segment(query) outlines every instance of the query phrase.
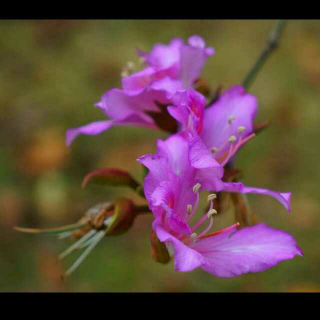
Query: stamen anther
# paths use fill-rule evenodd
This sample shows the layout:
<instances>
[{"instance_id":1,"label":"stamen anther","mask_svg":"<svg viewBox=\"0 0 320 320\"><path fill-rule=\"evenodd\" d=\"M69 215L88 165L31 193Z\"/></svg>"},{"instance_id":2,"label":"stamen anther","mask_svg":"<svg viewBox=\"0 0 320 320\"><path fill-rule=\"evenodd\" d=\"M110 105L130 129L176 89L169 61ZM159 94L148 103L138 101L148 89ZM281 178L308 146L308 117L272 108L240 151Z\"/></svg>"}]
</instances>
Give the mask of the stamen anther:
<instances>
[{"instance_id":1,"label":"stamen anther","mask_svg":"<svg viewBox=\"0 0 320 320\"><path fill-rule=\"evenodd\" d=\"M190 214L192 213L193 208L191 204L188 204L187 207L187 213Z\"/></svg>"},{"instance_id":2,"label":"stamen anther","mask_svg":"<svg viewBox=\"0 0 320 320\"><path fill-rule=\"evenodd\" d=\"M128 77L129 75L129 73L126 69L121 72L121 77Z\"/></svg>"},{"instance_id":3,"label":"stamen anther","mask_svg":"<svg viewBox=\"0 0 320 320\"><path fill-rule=\"evenodd\" d=\"M239 126L237 130L239 134L245 131L246 129L246 127L244 126Z\"/></svg>"},{"instance_id":4,"label":"stamen anther","mask_svg":"<svg viewBox=\"0 0 320 320\"><path fill-rule=\"evenodd\" d=\"M211 150L212 153L218 153L219 152L219 148L215 147L212 147Z\"/></svg>"},{"instance_id":5,"label":"stamen anther","mask_svg":"<svg viewBox=\"0 0 320 320\"><path fill-rule=\"evenodd\" d=\"M197 238L197 234L196 233L192 233L190 237L193 239Z\"/></svg>"},{"instance_id":6,"label":"stamen anther","mask_svg":"<svg viewBox=\"0 0 320 320\"><path fill-rule=\"evenodd\" d=\"M128 61L127 64L127 68L131 71L135 70L135 63L131 61Z\"/></svg>"},{"instance_id":7,"label":"stamen anther","mask_svg":"<svg viewBox=\"0 0 320 320\"><path fill-rule=\"evenodd\" d=\"M228 140L230 143L233 143L238 139L234 136L230 136Z\"/></svg>"},{"instance_id":8,"label":"stamen anther","mask_svg":"<svg viewBox=\"0 0 320 320\"><path fill-rule=\"evenodd\" d=\"M227 120L229 125L230 124L231 124L233 120L237 119L236 118L236 116L234 115L230 115Z\"/></svg>"},{"instance_id":9,"label":"stamen anther","mask_svg":"<svg viewBox=\"0 0 320 320\"><path fill-rule=\"evenodd\" d=\"M218 213L215 209L210 209L207 214L208 219L209 218Z\"/></svg>"},{"instance_id":10,"label":"stamen anther","mask_svg":"<svg viewBox=\"0 0 320 320\"><path fill-rule=\"evenodd\" d=\"M207 197L208 202L212 201L217 198L217 195L213 193L213 194L208 195L208 199Z\"/></svg>"},{"instance_id":11,"label":"stamen anther","mask_svg":"<svg viewBox=\"0 0 320 320\"><path fill-rule=\"evenodd\" d=\"M198 192L201 187L201 185L202 184L198 183L197 184L193 186L193 192L196 193Z\"/></svg>"}]
</instances>

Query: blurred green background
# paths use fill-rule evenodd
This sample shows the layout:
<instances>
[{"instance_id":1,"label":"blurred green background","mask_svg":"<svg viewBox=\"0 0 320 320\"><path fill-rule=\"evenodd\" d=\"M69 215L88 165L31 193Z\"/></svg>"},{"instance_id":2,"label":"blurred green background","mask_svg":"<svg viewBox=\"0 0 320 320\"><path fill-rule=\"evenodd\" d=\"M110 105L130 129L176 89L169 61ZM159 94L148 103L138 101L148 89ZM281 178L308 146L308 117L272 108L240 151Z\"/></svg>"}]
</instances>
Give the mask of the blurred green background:
<instances>
[{"instance_id":1,"label":"blurred green background","mask_svg":"<svg viewBox=\"0 0 320 320\"><path fill-rule=\"evenodd\" d=\"M149 235L153 216L143 216L136 220L133 228L123 236L105 238L78 269L63 282L59 277L75 260L79 252L59 262L56 256L72 243L68 239L58 240L52 236L23 234L11 230L14 225L42 228L59 226L77 221L89 207L99 202L111 200L120 195L137 197L126 189L116 189L93 186L82 189L80 185L85 174L92 170L108 166L129 170L139 180L142 176L142 167L134 160L145 153L154 152L156 138L166 138L166 133L139 128L117 127L96 137L80 136L69 149L64 144L65 129L104 119L103 114L93 106L107 89L120 86L120 74L127 61L138 62L134 49L150 50L156 42L168 43L174 36L185 39L194 34L202 35L208 45L216 48L216 55L208 60L202 75L214 90L221 83L225 89L241 82L263 48L274 21L188 20L85 21L70 20L32 21L0 21L0 244L0 291L181 291L185 292L200 291L320 291L319 183L320 173L319 127L320 113L320 21L289 21L284 32L280 48L268 60L250 90L259 99L259 113L256 121L271 120L272 126L252 141L237 155L236 166L244 171L243 183L284 192L292 191L292 213L288 214L283 207L272 198L255 195L249 195L251 207L260 220L293 234L304 251L304 257L282 262L275 267L262 273L245 275L229 279L217 278L199 269L190 273L181 273L174 271L172 262L164 266L153 261L150 255ZM227 225L232 216L227 213L216 218L216 228Z\"/></svg>"}]
</instances>

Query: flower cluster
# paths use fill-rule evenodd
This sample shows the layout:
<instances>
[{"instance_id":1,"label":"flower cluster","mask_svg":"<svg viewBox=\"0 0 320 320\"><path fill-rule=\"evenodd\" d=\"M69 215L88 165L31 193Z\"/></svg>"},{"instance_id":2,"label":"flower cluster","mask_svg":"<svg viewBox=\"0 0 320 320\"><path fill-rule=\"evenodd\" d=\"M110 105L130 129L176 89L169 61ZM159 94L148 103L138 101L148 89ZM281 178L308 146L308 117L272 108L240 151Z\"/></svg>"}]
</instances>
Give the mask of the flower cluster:
<instances>
[{"instance_id":1,"label":"flower cluster","mask_svg":"<svg viewBox=\"0 0 320 320\"><path fill-rule=\"evenodd\" d=\"M87 247L88 249L68 272L73 271L88 253L104 235L109 235L116 230L113 226L124 226L118 233L126 231L132 224L135 217L142 212L152 212L154 219L150 239L152 247L152 256L156 261L166 263L173 255L175 269L183 272L200 268L216 276L223 277L231 277L250 272L259 272L302 253L295 240L290 234L270 227L262 223L255 224L234 222L235 224L218 231L213 231L215 217L218 213L220 192L240 195L251 193L272 196L290 212L290 193L282 193L262 188L246 186L231 174L236 153L250 140L256 136L254 122L258 107L257 98L248 92L240 85L233 86L208 103L207 98L195 88L206 60L215 53L213 48L208 47L200 36L191 36L186 44L182 39L173 39L168 45L162 44L155 45L150 52L137 51L146 66L143 70L132 73L133 68L132 64L122 73L122 89L115 88L106 92L95 106L101 109L110 119L95 122L76 128L68 129L65 140L68 146L80 134L97 135L113 126L124 125L137 126L165 130L171 134L166 140L157 140L157 154L145 154L137 160L149 170L142 187L128 173L115 169L102 169L89 174L84 181L84 185L90 181L112 185L127 185L146 198L147 206L139 208L127 200L95 210L95 217L80 223L73 229L63 229L62 237L71 235L79 240L60 257L67 255L76 248ZM197 214L199 205L201 192L207 192L207 211L203 214ZM125 208L117 211L126 213L115 216L114 212L117 207ZM119 203L131 204L127 207L119 206ZM119 216L122 220L118 224Z\"/></svg>"},{"instance_id":2,"label":"flower cluster","mask_svg":"<svg viewBox=\"0 0 320 320\"><path fill-rule=\"evenodd\" d=\"M68 146L79 134L96 135L108 129L112 126L121 125L132 125L156 129L159 128L157 124L148 113L153 112L160 112L158 104L170 104L175 93L179 90L189 89L198 77L208 57L214 54L213 48L206 48L203 39L197 36L189 37L187 46L182 39L173 39L168 46L160 44L154 46L150 53L139 52L140 57L144 60L147 66L142 71L126 76L122 77L122 89L115 88L108 91L102 96L101 101L96 104L111 120L101 121L94 122L78 128L70 129L67 131L66 140Z\"/></svg>"}]
</instances>

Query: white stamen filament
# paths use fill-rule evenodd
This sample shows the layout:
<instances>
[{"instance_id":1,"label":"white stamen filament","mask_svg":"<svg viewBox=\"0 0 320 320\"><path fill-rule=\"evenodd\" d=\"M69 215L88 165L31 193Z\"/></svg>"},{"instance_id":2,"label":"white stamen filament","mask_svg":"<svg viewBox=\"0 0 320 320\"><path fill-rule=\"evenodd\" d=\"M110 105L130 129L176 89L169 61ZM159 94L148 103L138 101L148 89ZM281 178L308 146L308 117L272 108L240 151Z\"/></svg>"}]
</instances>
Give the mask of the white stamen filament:
<instances>
[{"instance_id":1,"label":"white stamen filament","mask_svg":"<svg viewBox=\"0 0 320 320\"><path fill-rule=\"evenodd\" d=\"M230 144L230 148L227 156L223 162L221 164L222 167L226 165L232 156L234 155L235 151L241 142L242 138L240 133L240 138L238 142L234 147L233 144L237 139L235 136L230 136L228 140Z\"/></svg>"},{"instance_id":2,"label":"white stamen filament","mask_svg":"<svg viewBox=\"0 0 320 320\"><path fill-rule=\"evenodd\" d=\"M79 246L78 249L82 249L90 245L95 239L95 236L97 235L95 235L90 238L84 243Z\"/></svg>"},{"instance_id":3,"label":"white stamen filament","mask_svg":"<svg viewBox=\"0 0 320 320\"><path fill-rule=\"evenodd\" d=\"M221 164L222 167L225 166L230 159L232 157L234 148L233 149L233 144L236 140L236 137L234 136L230 136L228 140L230 144L230 146L229 151L227 157L225 159Z\"/></svg>"},{"instance_id":4,"label":"white stamen filament","mask_svg":"<svg viewBox=\"0 0 320 320\"><path fill-rule=\"evenodd\" d=\"M217 195L213 193L208 195L207 199L210 203L209 208L206 214L199 219L197 223L195 223L191 229L192 233L189 237L194 241L192 242L194 245L199 237L205 235L212 228L213 222L213 215L217 215L217 210L213 209L214 201L217 197ZM197 183L193 188L193 192L197 191L196 196L196 200L194 206L190 205L192 204L187 205L187 213L189 213L192 209L192 211L191 215L186 215L186 217L185 221L188 222L195 212L198 207L199 201L199 192L198 192L201 185ZM198 235L195 231L208 219L209 219L209 223L207 227ZM188 244L188 239L187 237L186 239L184 235L182 235L182 241L186 241Z\"/></svg>"},{"instance_id":5,"label":"white stamen filament","mask_svg":"<svg viewBox=\"0 0 320 320\"><path fill-rule=\"evenodd\" d=\"M230 115L227 120L227 121L229 125L228 132L229 130L229 135L230 135L227 141L224 142L222 146L216 147L216 146L211 148L211 152L214 154L217 154L220 150L224 150L226 146L230 143L232 144L233 143L236 141L236 137L233 134L235 130L234 129L233 123L232 122L237 118L233 115Z\"/></svg>"},{"instance_id":6,"label":"white stamen filament","mask_svg":"<svg viewBox=\"0 0 320 320\"><path fill-rule=\"evenodd\" d=\"M221 165L221 166L225 166L230 159L236 152L243 142L245 142L247 138L250 139L250 136L243 140L243 132L244 132L246 128L243 126L238 127L239 139L236 145L233 148L231 144L231 147L230 147L228 155ZM230 143L232 143L234 142L236 138L235 136L231 136L229 139ZM231 138L232 142L230 140ZM235 138L232 138L233 137Z\"/></svg>"},{"instance_id":7,"label":"white stamen filament","mask_svg":"<svg viewBox=\"0 0 320 320\"><path fill-rule=\"evenodd\" d=\"M210 220L209 224L206 229L201 232L198 237L199 237L205 234L211 229L213 222L213 218L214 217L210 216Z\"/></svg>"},{"instance_id":8,"label":"white stamen filament","mask_svg":"<svg viewBox=\"0 0 320 320\"><path fill-rule=\"evenodd\" d=\"M68 237L74 232L70 231L67 231L69 232L63 232L65 233L58 234L58 239L60 240Z\"/></svg>"},{"instance_id":9,"label":"white stamen filament","mask_svg":"<svg viewBox=\"0 0 320 320\"><path fill-rule=\"evenodd\" d=\"M88 246L89 245L93 242L95 237L93 236L90 238L84 243L77 248L80 249L81 249ZM113 218L112 216L111 216L107 218L104 220L104 224L107 228L109 223Z\"/></svg>"},{"instance_id":10,"label":"white stamen filament","mask_svg":"<svg viewBox=\"0 0 320 320\"><path fill-rule=\"evenodd\" d=\"M88 239L97 232L95 231L97 230L92 230L90 231L82 237L76 242L66 250L62 253L59 256L60 261L62 259L72 252L72 251L76 249Z\"/></svg>"},{"instance_id":11,"label":"white stamen filament","mask_svg":"<svg viewBox=\"0 0 320 320\"><path fill-rule=\"evenodd\" d=\"M211 201L208 212L190 229L193 231L195 231L198 227L202 225L203 222L207 219L208 219L208 214L213 208L213 201Z\"/></svg>"},{"instance_id":12,"label":"white stamen filament","mask_svg":"<svg viewBox=\"0 0 320 320\"><path fill-rule=\"evenodd\" d=\"M199 197L199 192L197 192L196 195L196 200L192 210L191 214L188 215L186 219L187 222L193 217L198 207L199 203L200 195Z\"/></svg>"},{"instance_id":13,"label":"white stamen filament","mask_svg":"<svg viewBox=\"0 0 320 320\"><path fill-rule=\"evenodd\" d=\"M69 269L65 274L65 276L69 276L83 261L94 248L98 243L104 236L104 231L99 231L95 236L95 241L93 241L90 245L83 253L75 262Z\"/></svg>"},{"instance_id":14,"label":"white stamen filament","mask_svg":"<svg viewBox=\"0 0 320 320\"><path fill-rule=\"evenodd\" d=\"M110 222L113 220L113 216L111 216L107 217L104 221L104 224L107 228L109 223Z\"/></svg>"}]
</instances>

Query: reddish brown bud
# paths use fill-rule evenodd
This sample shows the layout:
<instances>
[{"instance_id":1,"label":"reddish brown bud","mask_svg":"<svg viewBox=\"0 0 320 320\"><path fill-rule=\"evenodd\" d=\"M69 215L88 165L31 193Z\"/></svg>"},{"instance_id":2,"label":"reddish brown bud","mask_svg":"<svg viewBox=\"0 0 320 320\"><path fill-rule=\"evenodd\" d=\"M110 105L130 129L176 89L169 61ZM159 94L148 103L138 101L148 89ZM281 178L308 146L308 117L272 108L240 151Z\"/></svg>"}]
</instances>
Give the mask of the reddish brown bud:
<instances>
[{"instance_id":1,"label":"reddish brown bud","mask_svg":"<svg viewBox=\"0 0 320 320\"><path fill-rule=\"evenodd\" d=\"M108 202L99 204L89 209L86 213L84 217L80 219L79 224L84 224L86 225L82 228L73 232L73 238L78 239L80 238L92 229L98 230L104 230L106 236L112 235L116 235L124 233L131 227L136 216L137 212L136 208L134 204L131 200L124 198L120 198L112 203Z\"/></svg>"},{"instance_id":2,"label":"reddish brown bud","mask_svg":"<svg viewBox=\"0 0 320 320\"><path fill-rule=\"evenodd\" d=\"M151 255L153 259L157 262L165 264L169 262L170 260L170 256L167 248L165 244L159 240L155 232L155 231L152 230L150 234L151 251Z\"/></svg>"},{"instance_id":3,"label":"reddish brown bud","mask_svg":"<svg viewBox=\"0 0 320 320\"><path fill-rule=\"evenodd\" d=\"M124 233L133 225L134 220L136 216L136 208L134 204L131 200L124 198L120 198L114 202L114 218L111 223L108 227L106 233L106 235L116 235Z\"/></svg>"},{"instance_id":4,"label":"reddish brown bud","mask_svg":"<svg viewBox=\"0 0 320 320\"><path fill-rule=\"evenodd\" d=\"M139 187L139 183L126 171L118 169L112 168L105 168L103 169L95 170L86 175L83 180L82 185L83 189L88 183L92 183L110 186L127 186L135 190Z\"/></svg>"}]
</instances>

